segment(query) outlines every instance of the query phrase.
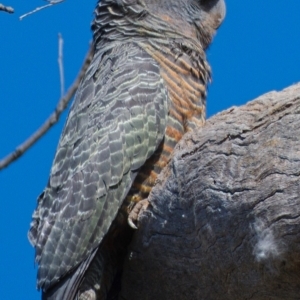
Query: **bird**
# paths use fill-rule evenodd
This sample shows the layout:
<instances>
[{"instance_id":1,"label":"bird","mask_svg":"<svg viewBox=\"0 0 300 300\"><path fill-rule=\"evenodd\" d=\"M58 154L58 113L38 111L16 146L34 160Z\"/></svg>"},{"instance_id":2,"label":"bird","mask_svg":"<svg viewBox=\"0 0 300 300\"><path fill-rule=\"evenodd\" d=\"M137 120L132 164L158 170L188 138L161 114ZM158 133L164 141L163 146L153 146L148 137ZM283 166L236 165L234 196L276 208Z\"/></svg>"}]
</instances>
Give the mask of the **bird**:
<instances>
[{"instance_id":1,"label":"bird","mask_svg":"<svg viewBox=\"0 0 300 300\"><path fill-rule=\"evenodd\" d=\"M160 172L166 165L175 146L185 133L204 125L205 118L207 86L211 80L211 69L207 61L205 52L225 17L226 9L224 0L101 0L96 4L95 15L92 25L94 53L91 63L78 88L59 141L47 185L37 200L37 206L32 216L28 237L35 250L35 262L38 266L37 287L42 290L42 299L83 300L113 299L112 286L121 284L116 280L122 270L122 261L126 255L126 248L136 227L140 211L147 208L147 198Z\"/></svg>"}]
</instances>

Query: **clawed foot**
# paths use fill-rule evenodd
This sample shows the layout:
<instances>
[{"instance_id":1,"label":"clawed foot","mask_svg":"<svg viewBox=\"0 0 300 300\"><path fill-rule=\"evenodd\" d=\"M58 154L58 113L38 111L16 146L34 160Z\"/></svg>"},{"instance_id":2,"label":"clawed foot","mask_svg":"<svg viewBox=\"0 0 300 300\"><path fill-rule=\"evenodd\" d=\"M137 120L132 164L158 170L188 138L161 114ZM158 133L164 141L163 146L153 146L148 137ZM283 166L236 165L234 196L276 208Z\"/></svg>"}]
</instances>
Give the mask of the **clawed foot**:
<instances>
[{"instance_id":1,"label":"clawed foot","mask_svg":"<svg viewBox=\"0 0 300 300\"><path fill-rule=\"evenodd\" d=\"M137 222L138 217L141 212L141 211L146 210L149 204L149 200L148 202L147 198L136 203L129 215L128 218L128 223L130 227L134 229L138 229L138 228L135 224L135 222Z\"/></svg>"},{"instance_id":2,"label":"clawed foot","mask_svg":"<svg viewBox=\"0 0 300 300\"><path fill-rule=\"evenodd\" d=\"M94 290L92 289L85 291L84 292L80 294L79 299L80 300L96 300L97 298L96 299L96 294Z\"/></svg>"}]
</instances>

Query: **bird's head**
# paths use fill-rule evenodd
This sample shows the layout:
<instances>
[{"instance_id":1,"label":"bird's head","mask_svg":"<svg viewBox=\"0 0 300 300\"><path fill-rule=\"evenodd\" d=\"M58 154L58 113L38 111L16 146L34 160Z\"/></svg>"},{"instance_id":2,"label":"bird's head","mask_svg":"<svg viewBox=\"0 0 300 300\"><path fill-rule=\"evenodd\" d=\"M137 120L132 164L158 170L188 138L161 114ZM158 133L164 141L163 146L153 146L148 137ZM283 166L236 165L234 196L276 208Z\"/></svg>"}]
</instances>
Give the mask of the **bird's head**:
<instances>
[{"instance_id":1,"label":"bird's head","mask_svg":"<svg viewBox=\"0 0 300 300\"><path fill-rule=\"evenodd\" d=\"M206 49L210 43L216 31L224 20L226 12L226 8L224 0L100 0L95 12L96 16L92 28L98 41L100 36L106 36L111 33L115 36L137 37L172 38L190 38L201 43L201 48Z\"/></svg>"},{"instance_id":2,"label":"bird's head","mask_svg":"<svg viewBox=\"0 0 300 300\"><path fill-rule=\"evenodd\" d=\"M225 0L144 0L145 2L147 12L156 18L160 18L165 27L166 32L173 32L188 38L192 38L200 40L203 48L206 49L210 43L216 31L222 23L226 14Z\"/></svg>"}]
</instances>

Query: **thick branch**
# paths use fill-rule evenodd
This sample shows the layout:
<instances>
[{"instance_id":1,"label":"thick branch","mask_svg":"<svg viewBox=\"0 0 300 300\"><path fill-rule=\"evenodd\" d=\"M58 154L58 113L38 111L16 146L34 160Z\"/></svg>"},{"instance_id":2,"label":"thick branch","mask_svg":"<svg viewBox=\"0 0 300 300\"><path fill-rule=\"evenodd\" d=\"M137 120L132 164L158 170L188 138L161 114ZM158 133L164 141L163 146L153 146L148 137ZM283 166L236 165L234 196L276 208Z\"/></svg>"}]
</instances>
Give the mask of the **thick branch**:
<instances>
[{"instance_id":1,"label":"thick branch","mask_svg":"<svg viewBox=\"0 0 300 300\"><path fill-rule=\"evenodd\" d=\"M55 110L38 130L32 135L24 142L20 145L11 153L1 160L0 161L0 170L6 167L11 163L17 159L22 155L49 130L52 126L58 122L59 118L62 113L66 108L68 104L74 95L90 63L93 53L93 45L91 45L88 53L85 59L80 71L75 80L67 92L64 97L59 100Z\"/></svg>"},{"instance_id":2,"label":"thick branch","mask_svg":"<svg viewBox=\"0 0 300 300\"><path fill-rule=\"evenodd\" d=\"M160 174L157 184L152 191L149 198L151 205L142 215L125 263L121 296L122 300L151 299L217 299L221 300L244 299L264 300L269 299L298 299L300 294L300 140L300 83L280 92L269 93L242 107L234 107L211 118L204 127L185 136L176 148L174 155L167 168Z\"/></svg>"}]
</instances>

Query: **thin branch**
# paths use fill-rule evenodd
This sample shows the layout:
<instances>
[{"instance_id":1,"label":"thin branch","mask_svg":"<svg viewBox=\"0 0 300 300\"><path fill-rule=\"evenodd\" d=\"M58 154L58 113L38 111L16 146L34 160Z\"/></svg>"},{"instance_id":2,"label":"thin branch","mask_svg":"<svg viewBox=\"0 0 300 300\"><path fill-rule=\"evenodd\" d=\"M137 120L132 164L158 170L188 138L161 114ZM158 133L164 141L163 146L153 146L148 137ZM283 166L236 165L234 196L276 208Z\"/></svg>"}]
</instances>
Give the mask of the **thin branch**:
<instances>
[{"instance_id":1,"label":"thin branch","mask_svg":"<svg viewBox=\"0 0 300 300\"><path fill-rule=\"evenodd\" d=\"M91 44L89 51L85 59L81 69L75 80L72 85L67 92L64 97L61 98L58 103L55 110L38 130L24 142L20 145L11 153L5 157L0 161L0 170L3 169L22 155L36 142L55 124L57 123L61 114L66 108L68 104L74 95L91 61L93 54L93 45Z\"/></svg>"},{"instance_id":2,"label":"thin branch","mask_svg":"<svg viewBox=\"0 0 300 300\"><path fill-rule=\"evenodd\" d=\"M48 0L46 1L50 3L40 7L38 7L35 9L19 17L20 21L21 20L26 17L39 11L46 8L50 7L54 5L59 4L65 1L66 0L52 0L48 1Z\"/></svg>"},{"instance_id":3,"label":"thin branch","mask_svg":"<svg viewBox=\"0 0 300 300\"><path fill-rule=\"evenodd\" d=\"M9 13L14 13L14 9L13 8L9 6L4 6L1 2L0 4L0 11L3 11Z\"/></svg>"},{"instance_id":4,"label":"thin branch","mask_svg":"<svg viewBox=\"0 0 300 300\"><path fill-rule=\"evenodd\" d=\"M63 44L64 42L61 34L59 32L58 37L58 43L59 47L58 52L58 61L60 77L61 95L62 98L65 92L65 87L64 74L63 57Z\"/></svg>"}]
</instances>

